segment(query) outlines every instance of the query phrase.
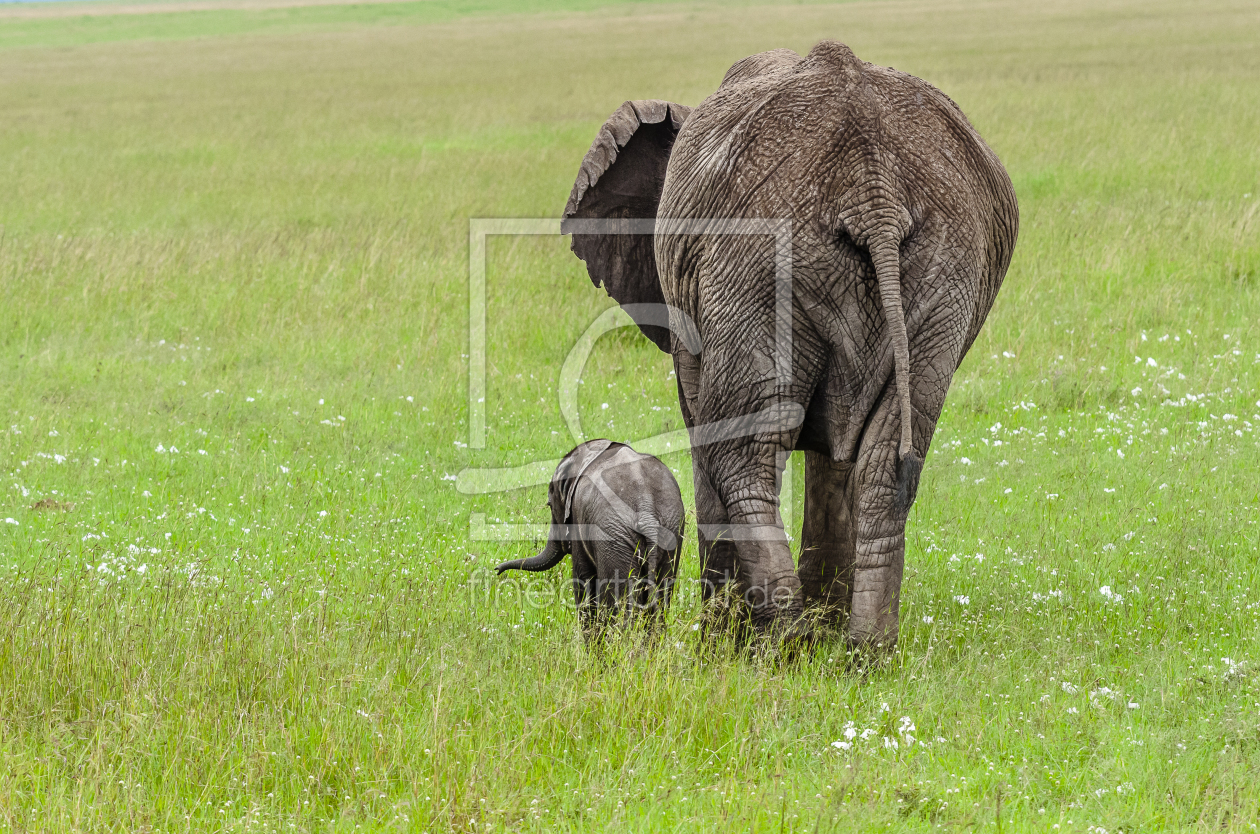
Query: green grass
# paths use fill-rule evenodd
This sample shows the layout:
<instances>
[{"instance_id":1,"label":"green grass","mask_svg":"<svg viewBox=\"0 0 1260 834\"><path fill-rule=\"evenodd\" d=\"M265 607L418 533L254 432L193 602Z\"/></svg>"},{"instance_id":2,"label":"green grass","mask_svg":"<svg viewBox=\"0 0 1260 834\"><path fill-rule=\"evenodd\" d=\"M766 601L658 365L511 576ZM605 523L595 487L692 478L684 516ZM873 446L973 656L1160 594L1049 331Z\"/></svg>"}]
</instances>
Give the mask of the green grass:
<instances>
[{"instance_id":1,"label":"green grass","mask_svg":"<svg viewBox=\"0 0 1260 834\"><path fill-rule=\"evenodd\" d=\"M294 5L259 3L233 7L229 4L189 4L192 8L179 10L180 0L139 0L74 0L65 6L39 8L11 7L8 13L13 16L0 31L0 47L58 47L143 40L197 39L262 34L333 32L349 27L410 26L450 22L464 18L546 14L554 19L563 13L590 12L619 6L622 14L635 7L651 8L667 0L413 0L335 4Z\"/></svg>"},{"instance_id":2,"label":"green grass","mask_svg":"<svg viewBox=\"0 0 1260 834\"><path fill-rule=\"evenodd\" d=\"M1038 831L1250 830L1260 818L1260 563L1256 525L1260 495L1260 20L1251 4L988 3L971 7L885 2L754 7L563 4L526 16L480 6L414 4L5 21L0 29L0 404L0 681L0 828L15 830L442 830L842 831L989 828ZM573 342L608 303L561 239L493 238L488 253L487 449L467 450L467 218L557 216L596 127L624 98L661 97L696 105L738 57L779 45L804 50L824 35L846 40L862 58L917 73L952 95L1007 164L1021 201L1021 243L989 322L955 379L909 526L901 644L883 667L856 674L832 646L787 667L696 651L694 595L683 593L660 651L619 650L603 665L584 654L560 569L533 582L531 603L483 570L534 545L471 540L471 513L493 522L542 523L544 488L466 498L446 479L465 468L515 465L562 454L570 445L555 397L559 367ZM632 440L681 425L666 357L624 330L599 341L579 398L588 432ZM667 456L691 502L688 455ZM694 541L684 554L684 578L697 576Z\"/></svg>"}]
</instances>

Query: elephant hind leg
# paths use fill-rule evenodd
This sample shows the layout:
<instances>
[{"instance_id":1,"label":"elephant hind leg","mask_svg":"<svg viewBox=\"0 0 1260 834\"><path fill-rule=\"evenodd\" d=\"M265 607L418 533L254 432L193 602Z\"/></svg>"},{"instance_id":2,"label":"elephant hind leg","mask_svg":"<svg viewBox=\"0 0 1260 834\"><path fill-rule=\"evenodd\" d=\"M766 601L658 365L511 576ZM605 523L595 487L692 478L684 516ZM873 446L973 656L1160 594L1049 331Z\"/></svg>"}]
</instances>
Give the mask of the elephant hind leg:
<instances>
[{"instance_id":1,"label":"elephant hind leg","mask_svg":"<svg viewBox=\"0 0 1260 834\"><path fill-rule=\"evenodd\" d=\"M906 524L915 495L917 472L907 473L903 466L910 457L898 454L903 424L902 405L890 385L877 402L859 444L851 484L855 549L851 607L848 623L849 640L853 645L893 647L897 642L900 595L904 569ZM912 388L913 458L925 460L953 373L960 363L965 344L952 308L941 305L917 329L911 369Z\"/></svg>"},{"instance_id":2,"label":"elephant hind leg","mask_svg":"<svg viewBox=\"0 0 1260 834\"><path fill-rule=\"evenodd\" d=\"M802 587L803 602L807 610L813 610L819 615L823 626L840 629L851 607L856 553L856 528L853 517L853 464L833 462L827 454L806 451L804 512L801 551L798 572Z\"/></svg>"},{"instance_id":3,"label":"elephant hind leg","mask_svg":"<svg viewBox=\"0 0 1260 834\"><path fill-rule=\"evenodd\" d=\"M781 448L750 448L745 446L742 460L737 459L726 475L726 505L737 550L738 587L751 625L760 633L778 638L796 638L802 607L800 582L779 513L777 485L780 473L776 469L786 458Z\"/></svg>"},{"instance_id":4,"label":"elephant hind leg","mask_svg":"<svg viewBox=\"0 0 1260 834\"><path fill-rule=\"evenodd\" d=\"M625 603L626 612L632 622L640 623L650 638L654 638L663 634L672 594L677 562L678 549L666 549L651 538L642 537L636 552L635 564L639 567L633 572Z\"/></svg>"},{"instance_id":5,"label":"elephant hind leg","mask_svg":"<svg viewBox=\"0 0 1260 834\"><path fill-rule=\"evenodd\" d=\"M851 607L848 622L849 641L856 646L893 647L897 642L900 593L904 567L905 533L908 510L898 499L898 473L899 411L891 396L885 396L880 402L860 445L857 464L853 474L854 560Z\"/></svg>"}]
</instances>

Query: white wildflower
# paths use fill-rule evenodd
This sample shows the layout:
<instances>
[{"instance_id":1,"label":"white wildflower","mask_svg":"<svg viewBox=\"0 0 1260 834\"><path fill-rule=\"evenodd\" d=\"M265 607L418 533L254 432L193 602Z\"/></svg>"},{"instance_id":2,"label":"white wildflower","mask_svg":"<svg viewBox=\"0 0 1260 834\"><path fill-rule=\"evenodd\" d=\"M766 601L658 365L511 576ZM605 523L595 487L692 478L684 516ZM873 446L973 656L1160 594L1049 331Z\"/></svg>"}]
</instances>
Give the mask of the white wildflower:
<instances>
[{"instance_id":1,"label":"white wildflower","mask_svg":"<svg viewBox=\"0 0 1260 834\"><path fill-rule=\"evenodd\" d=\"M1101 699L1105 698L1109 700L1115 700L1117 693L1109 688L1104 686L1090 692L1088 697L1092 703L1097 706L1101 706Z\"/></svg>"},{"instance_id":2,"label":"white wildflower","mask_svg":"<svg viewBox=\"0 0 1260 834\"><path fill-rule=\"evenodd\" d=\"M912 734L917 729L910 716L901 716L897 732L900 734L902 742L908 747L913 745L916 740Z\"/></svg>"}]
</instances>

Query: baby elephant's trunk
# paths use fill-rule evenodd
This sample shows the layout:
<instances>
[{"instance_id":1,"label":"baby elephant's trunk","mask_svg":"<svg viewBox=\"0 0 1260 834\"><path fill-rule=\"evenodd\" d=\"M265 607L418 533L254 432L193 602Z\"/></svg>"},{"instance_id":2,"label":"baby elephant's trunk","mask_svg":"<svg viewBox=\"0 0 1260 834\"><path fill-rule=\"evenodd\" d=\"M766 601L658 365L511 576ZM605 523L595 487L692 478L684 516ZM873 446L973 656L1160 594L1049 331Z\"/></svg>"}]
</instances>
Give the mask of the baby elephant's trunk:
<instances>
[{"instance_id":1,"label":"baby elephant's trunk","mask_svg":"<svg viewBox=\"0 0 1260 834\"><path fill-rule=\"evenodd\" d=\"M508 570L543 571L550 569L563 559L564 553L560 546L560 542L550 537L545 547L538 555L528 558L509 561L498 566L496 570L500 574Z\"/></svg>"}]
</instances>

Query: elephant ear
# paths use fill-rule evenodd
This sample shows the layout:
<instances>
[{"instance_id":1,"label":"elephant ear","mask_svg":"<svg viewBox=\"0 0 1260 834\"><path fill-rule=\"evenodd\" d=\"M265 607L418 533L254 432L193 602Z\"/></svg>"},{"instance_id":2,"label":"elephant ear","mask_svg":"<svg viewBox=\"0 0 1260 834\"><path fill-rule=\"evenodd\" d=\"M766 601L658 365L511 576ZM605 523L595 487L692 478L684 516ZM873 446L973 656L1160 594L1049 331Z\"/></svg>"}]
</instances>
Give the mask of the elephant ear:
<instances>
[{"instance_id":1,"label":"elephant ear","mask_svg":"<svg viewBox=\"0 0 1260 834\"><path fill-rule=\"evenodd\" d=\"M665 303L655 259L651 224L634 224L629 221L655 220L674 139L692 110L686 106L659 100L626 101L604 124L583 160L563 215L561 231L573 234L572 250L586 265L592 281L622 305L661 305ZM640 308L628 310L646 336L665 352L670 350L669 328L660 326L660 309ZM611 227L591 220L611 221ZM643 234L614 233L645 230Z\"/></svg>"}]
</instances>

